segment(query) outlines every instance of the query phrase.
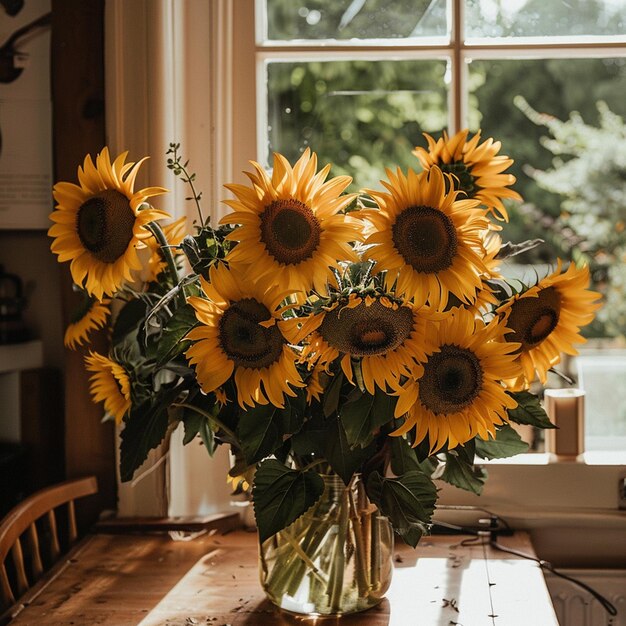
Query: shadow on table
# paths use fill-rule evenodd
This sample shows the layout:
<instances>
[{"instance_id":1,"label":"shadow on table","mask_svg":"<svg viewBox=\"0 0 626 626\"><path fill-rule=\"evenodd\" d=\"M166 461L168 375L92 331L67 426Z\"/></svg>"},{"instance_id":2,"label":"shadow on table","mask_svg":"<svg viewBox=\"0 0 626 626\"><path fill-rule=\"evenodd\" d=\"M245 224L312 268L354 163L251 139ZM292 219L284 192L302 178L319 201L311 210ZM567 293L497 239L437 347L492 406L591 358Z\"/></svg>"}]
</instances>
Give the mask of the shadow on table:
<instances>
[{"instance_id":1,"label":"shadow on table","mask_svg":"<svg viewBox=\"0 0 626 626\"><path fill-rule=\"evenodd\" d=\"M366 611L338 617L311 617L293 614L289 613L278 608L269 601L265 599L249 609L245 615L241 615L233 622L233 626L282 626L358 626L389 626L390 606L388 599L383 599L380 604Z\"/></svg>"}]
</instances>

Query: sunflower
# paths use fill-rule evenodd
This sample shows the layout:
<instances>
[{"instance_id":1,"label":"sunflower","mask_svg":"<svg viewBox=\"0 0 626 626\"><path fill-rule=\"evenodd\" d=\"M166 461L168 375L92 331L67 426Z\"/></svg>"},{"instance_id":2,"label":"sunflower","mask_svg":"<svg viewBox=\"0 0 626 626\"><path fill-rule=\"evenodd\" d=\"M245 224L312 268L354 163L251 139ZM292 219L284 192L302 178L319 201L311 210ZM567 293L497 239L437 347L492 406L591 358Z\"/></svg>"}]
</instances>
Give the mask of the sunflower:
<instances>
[{"instance_id":1,"label":"sunflower","mask_svg":"<svg viewBox=\"0 0 626 626\"><path fill-rule=\"evenodd\" d=\"M308 405L314 400L320 401L324 390L324 388L321 377L328 377L332 375L331 373L326 371L323 365L317 365L312 368L306 383L306 398Z\"/></svg>"},{"instance_id":2,"label":"sunflower","mask_svg":"<svg viewBox=\"0 0 626 626\"><path fill-rule=\"evenodd\" d=\"M128 374L120 364L102 355L90 351L90 355L85 357L85 361L87 370L95 373L90 377L90 390L95 403L103 400L105 411L115 418L116 423L120 423L131 405L130 392L130 382Z\"/></svg>"},{"instance_id":3,"label":"sunflower","mask_svg":"<svg viewBox=\"0 0 626 626\"><path fill-rule=\"evenodd\" d=\"M96 158L95 167L90 156L86 156L83 166L78 168L79 186L65 181L55 184L53 192L57 205L50 217L55 224L48 230L48 235L55 238L50 247L52 252L58 255L60 262L71 261L70 270L75 283L85 288L88 293L100 300L106 295L111 295L118 290L125 280L132 280L131 271L142 268L136 250L144 245L144 241L152 236L145 227L149 222L169 216L164 212L141 206L148 198L166 192L160 187L150 187L133 192L136 175L143 160L137 163L124 163L127 153L123 153L112 164L106 147Z\"/></svg>"},{"instance_id":4,"label":"sunflower","mask_svg":"<svg viewBox=\"0 0 626 626\"><path fill-rule=\"evenodd\" d=\"M90 296L84 291L82 291L82 300L65 332L64 341L64 345L70 349L75 350L86 341L89 334L92 330L103 328L110 314L110 299L104 299L100 301Z\"/></svg>"},{"instance_id":5,"label":"sunflower","mask_svg":"<svg viewBox=\"0 0 626 626\"><path fill-rule=\"evenodd\" d=\"M487 325L468 310L457 309L439 322L431 322L427 331L426 357L406 383L398 391L399 399L396 408L396 417L406 416L404 424L390 435L400 436L415 428L414 446L428 438L431 453L446 446L450 449L466 442L477 435L484 439L495 436L495 427L507 421L507 409L515 408L517 404L500 382L503 377L511 377L519 371L514 354L519 344L504 341L505 326L496 319Z\"/></svg>"},{"instance_id":6,"label":"sunflower","mask_svg":"<svg viewBox=\"0 0 626 626\"><path fill-rule=\"evenodd\" d=\"M513 159L503 155L497 156L502 143L489 138L480 145L480 131L468 141L467 137L469 132L466 128L450 138L444 130L442 138L436 141L426 133L423 133L428 143L428 150L418 147L412 153L417 156L425 171L436 165L444 171L454 175L454 187L466 193L468 198L474 198L490 210L497 219L508 221L508 214L502 203L501 198L509 198L521 201L521 195L507 187L515 183L516 179L513 175L502 173L513 163Z\"/></svg>"},{"instance_id":7,"label":"sunflower","mask_svg":"<svg viewBox=\"0 0 626 626\"><path fill-rule=\"evenodd\" d=\"M221 266L210 268L210 283L201 278L201 285L208 299L192 296L187 300L194 308L199 324L188 333L187 338L195 342L186 352L190 364L195 366L197 379L205 393L216 390L228 380L233 373L239 404L243 408L269 402L278 407L284 407L284 395L296 396L290 386L305 387L295 366L296 354L289 344L294 339L290 327L282 321L278 307L288 294L275 288L264 290L257 284L246 281L238 271Z\"/></svg>"},{"instance_id":8,"label":"sunflower","mask_svg":"<svg viewBox=\"0 0 626 626\"><path fill-rule=\"evenodd\" d=\"M379 210L362 211L373 226L364 244L375 244L364 251L365 258L376 261L374 272L386 271L385 284L387 289L411 299L420 307L427 301L434 308L445 309L450 293L467 305L475 300L477 291L481 286L481 276L488 271L483 261L484 252L482 234L488 227L488 219L476 200L457 200L458 191L445 191L446 176L436 166L429 171L418 174L409 169L406 177L399 168L395 175L387 169L389 182L381 181L390 193L368 190L379 206Z\"/></svg>"},{"instance_id":9,"label":"sunflower","mask_svg":"<svg viewBox=\"0 0 626 626\"><path fill-rule=\"evenodd\" d=\"M354 261L358 260L349 243L360 239L361 220L339 212L354 200L355 194L341 195L352 179L347 176L339 176L324 183L330 170L330 164L317 173L317 156L307 149L293 168L281 154L275 154L273 171L271 179L258 163L251 162L257 173L246 172L252 183L252 188L241 185L225 185L238 199L224 202L235 210L221 220L221 224L241 224L226 239L241 242L227 255L228 262L247 265L249 280L255 281L263 279L295 291L308 291L312 286L321 291L329 279L333 280L332 268L338 267L338 260Z\"/></svg>"},{"instance_id":10,"label":"sunflower","mask_svg":"<svg viewBox=\"0 0 626 626\"><path fill-rule=\"evenodd\" d=\"M534 379L536 372L541 382L546 383L548 369L560 362L562 352L572 355L578 354L573 344L587 341L579 334L579 329L593 320L595 311L602 305L597 301L601 294L587 289L589 282L589 271L587 266L578 268L572 263L562 274L562 264L559 258L556 271L543 279L526 291L516 295L496 310L512 333L506 336L509 341L519 342L520 346L518 356L523 372L510 382L511 388L517 390L527 388Z\"/></svg>"},{"instance_id":11,"label":"sunflower","mask_svg":"<svg viewBox=\"0 0 626 626\"><path fill-rule=\"evenodd\" d=\"M154 237L149 239L145 242L151 253L148 263L146 282L151 282L156 280L159 274L168 266L162 255L159 242ZM178 246L182 241L186 235L186 218L184 216L169 224L162 227L165 238L170 246ZM174 257L181 254L181 250L173 250Z\"/></svg>"},{"instance_id":12,"label":"sunflower","mask_svg":"<svg viewBox=\"0 0 626 626\"><path fill-rule=\"evenodd\" d=\"M310 331L301 354L301 360L326 369L331 362L340 357L341 368L349 381L354 382L353 361L359 361L364 386L369 393L373 395L377 386L384 391L397 385L396 381L402 375L407 375L415 365L415 360L423 357L424 330L427 313L407 302L400 305L386 296L363 296L352 293L347 301L339 301L332 304L327 311L313 315L304 321L304 328Z\"/></svg>"},{"instance_id":13,"label":"sunflower","mask_svg":"<svg viewBox=\"0 0 626 626\"><path fill-rule=\"evenodd\" d=\"M254 467L243 474L234 476L227 474L227 483L229 484L232 491L232 495L238 495L242 493L250 491L254 473Z\"/></svg>"}]
</instances>

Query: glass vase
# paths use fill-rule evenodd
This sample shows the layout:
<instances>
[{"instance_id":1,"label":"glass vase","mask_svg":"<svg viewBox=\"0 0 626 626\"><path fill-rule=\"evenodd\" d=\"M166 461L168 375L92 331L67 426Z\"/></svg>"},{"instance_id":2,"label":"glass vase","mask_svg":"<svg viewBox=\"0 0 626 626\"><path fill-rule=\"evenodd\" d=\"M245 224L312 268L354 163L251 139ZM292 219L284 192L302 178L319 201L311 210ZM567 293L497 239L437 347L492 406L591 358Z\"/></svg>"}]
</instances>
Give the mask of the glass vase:
<instances>
[{"instance_id":1,"label":"glass vase","mask_svg":"<svg viewBox=\"0 0 626 626\"><path fill-rule=\"evenodd\" d=\"M286 610L306 615L338 615L365 610L379 603L390 585L392 573L393 531L390 523L368 499L359 476L355 476L347 487L337 475L324 476L325 489L318 502L293 523L261 544L260 549L260 572L261 582L268 597L274 604Z\"/></svg>"}]
</instances>

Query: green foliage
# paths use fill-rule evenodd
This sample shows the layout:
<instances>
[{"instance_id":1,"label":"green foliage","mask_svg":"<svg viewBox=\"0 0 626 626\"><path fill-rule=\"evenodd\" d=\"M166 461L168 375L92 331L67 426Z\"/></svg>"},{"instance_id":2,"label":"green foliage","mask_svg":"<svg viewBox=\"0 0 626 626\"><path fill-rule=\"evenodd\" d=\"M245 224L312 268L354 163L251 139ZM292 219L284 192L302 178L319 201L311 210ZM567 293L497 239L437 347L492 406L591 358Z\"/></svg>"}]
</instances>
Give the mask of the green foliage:
<instances>
[{"instance_id":1,"label":"green foliage","mask_svg":"<svg viewBox=\"0 0 626 626\"><path fill-rule=\"evenodd\" d=\"M626 302L623 296L626 283L626 270L623 261L626 253L626 125L621 117L610 110L606 103L601 101L597 103L598 125L585 123L582 115L574 110L565 121L536 112L524 98L518 98L515 103L533 123L548 130L551 136L542 138L542 144L553 156L550 168L533 170L532 177L540 188L560 196L560 211L553 217L552 228L561 235L560 245L573 260L589 262L593 286L605 296L607 304L598 312L596 322L586 332L591 335L622 336L626 334Z\"/></svg>"},{"instance_id":2,"label":"green foliage","mask_svg":"<svg viewBox=\"0 0 626 626\"><path fill-rule=\"evenodd\" d=\"M255 474L253 491L255 515L259 534L260 541L264 541L293 522L310 508L322 495L324 488L323 479L315 472L311 470L304 471L288 469L281 463L272 459L268 459L259 464Z\"/></svg>"},{"instance_id":3,"label":"green foliage","mask_svg":"<svg viewBox=\"0 0 626 626\"><path fill-rule=\"evenodd\" d=\"M120 343L130 332L137 331L140 325L144 321L148 308L147 303L140 299L132 299L124 304L116 318L115 322L113 326L111 343L114 347Z\"/></svg>"},{"instance_id":4,"label":"green foliage","mask_svg":"<svg viewBox=\"0 0 626 626\"><path fill-rule=\"evenodd\" d=\"M370 444L380 427L394 419L394 410L398 397L390 396L377 387L374 395L363 393L356 387L349 396L347 401L340 408L340 419L345 431L348 444L352 447L356 446L365 447Z\"/></svg>"},{"instance_id":5,"label":"green foliage","mask_svg":"<svg viewBox=\"0 0 626 626\"><path fill-rule=\"evenodd\" d=\"M497 428L495 439L484 440L479 437L475 439L475 447L476 455L483 459L506 458L528 451L528 444L522 440L519 434L507 423Z\"/></svg>"},{"instance_id":6,"label":"green foliage","mask_svg":"<svg viewBox=\"0 0 626 626\"><path fill-rule=\"evenodd\" d=\"M184 433L183 444L187 445L197 436L199 436L209 455L213 456L216 449L216 444L209 418L204 414L192 409L185 407L181 416L181 420L184 425Z\"/></svg>"},{"instance_id":7,"label":"green foliage","mask_svg":"<svg viewBox=\"0 0 626 626\"><path fill-rule=\"evenodd\" d=\"M376 446L372 443L365 448L357 447L351 448L348 442L346 433L341 421L335 413L327 418L318 413L307 420L302 428L293 438L293 451L298 455L325 459L333 471L341 477L345 484L348 484L354 473L360 470L376 451Z\"/></svg>"},{"instance_id":8,"label":"green foliage","mask_svg":"<svg viewBox=\"0 0 626 626\"><path fill-rule=\"evenodd\" d=\"M286 397L284 409L278 408L271 404L257 405L240 413L236 432L246 460L250 465L268 456L282 445L284 436L296 432L300 427L304 418L304 398L301 390L294 400Z\"/></svg>"},{"instance_id":9,"label":"green foliage","mask_svg":"<svg viewBox=\"0 0 626 626\"><path fill-rule=\"evenodd\" d=\"M538 397L527 391L522 391L518 392L513 392L509 394L518 402L518 406L514 409L507 409L509 419L514 422L520 424L529 425L545 429L555 428L544 410Z\"/></svg>"},{"instance_id":10,"label":"green foliage","mask_svg":"<svg viewBox=\"0 0 626 626\"><path fill-rule=\"evenodd\" d=\"M131 481L135 472L146 459L150 450L156 448L162 441L165 436L169 423L168 411L170 406L179 396L183 390L179 387L164 388L147 401L140 405L132 407L125 421L125 425L121 433L120 458L120 475L123 482Z\"/></svg>"},{"instance_id":11,"label":"green foliage","mask_svg":"<svg viewBox=\"0 0 626 626\"><path fill-rule=\"evenodd\" d=\"M390 459L390 464L392 472L397 476L403 475L410 471L420 471L428 475L432 475L437 466L438 462L436 457L425 458L425 461L418 458L418 449L412 447L408 441L403 437L389 437Z\"/></svg>"},{"instance_id":12,"label":"green foliage","mask_svg":"<svg viewBox=\"0 0 626 626\"><path fill-rule=\"evenodd\" d=\"M270 126L268 153L279 151L293 162L305 147L310 146L317 152L321 164L333 163L333 175L346 174L354 177L353 192L363 187L379 187L379 179L384 176L384 167L418 167L418 161L410 152L417 145L426 145L421 132L438 133L446 124L445 62L437 60L387 61L349 61L272 63L268 66L269 114Z\"/></svg>"},{"instance_id":13,"label":"green foliage","mask_svg":"<svg viewBox=\"0 0 626 626\"><path fill-rule=\"evenodd\" d=\"M431 479L425 474L417 470L412 470L396 478L384 478L379 472L375 471L370 474L366 486L368 495L372 501L378 505L382 513L390 518L394 528L409 545L415 547L423 534L427 533L437 497L437 490Z\"/></svg>"},{"instance_id":14,"label":"green foliage","mask_svg":"<svg viewBox=\"0 0 626 626\"><path fill-rule=\"evenodd\" d=\"M337 413L339 406L344 378L343 372L338 372L332 379L324 394L323 407L324 416L328 417Z\"/></svg>"},{"instance_id":15,"label":"green foliage","mask_svg":"<svg viewBox=\"0 0 626 626\"><path fill-rule=\"evenodd\" d=\"M487 477L486 471L482 468L474 465L475 447L474 440L471 440L464 445L458 447L445 453L445 467L440 477L444 481L457 487L474 493L480 495Z\"/></svg>"},{"instance_id":16,"label":"green foliage","mask_svg":"<svg viewBox=\"0 0 626 626\"><path fill-rule=\"evenodd\" d=\"M176 310L165 326L164 330L163 337L159 342L156 354L157 365L163 365L178 355L182 354L190 345L190 341L184 341L184 338L192 327L196 325L197 321L193 307L189 303Z\"/></svg>"},{"instance_id":17,"label":"green foliage","mask_svg":"<svg viewBox=\"0 0 626 626\"><path fill-rule=\"evenodd\" d=\"M446 11L444 2L433 2L429 0L369 0L365 3L355 3L351 0L307 0L305 7L290 0L267 0L269 33L269 39L347 39L412 37L442 35L446 35Z\"/></svg>"}]
</instances>

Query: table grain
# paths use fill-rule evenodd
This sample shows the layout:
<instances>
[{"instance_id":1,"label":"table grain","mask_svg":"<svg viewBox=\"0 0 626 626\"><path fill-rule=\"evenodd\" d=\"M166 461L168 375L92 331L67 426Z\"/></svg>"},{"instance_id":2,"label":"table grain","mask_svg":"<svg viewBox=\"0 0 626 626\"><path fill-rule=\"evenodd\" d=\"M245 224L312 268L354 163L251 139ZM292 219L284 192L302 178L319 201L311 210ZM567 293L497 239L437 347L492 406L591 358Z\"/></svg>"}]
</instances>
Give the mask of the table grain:
<instances>
[{"instance_id":1,"label":"table grain","mask_svg":"<svg viewBox=\"0 0 626 626\"><path fill-rule=\"evenodd\" d=\"M394 550L395 569L391 588L382 603L369 611L340 618L307 618L282 612L265 599L258 577L258 553L256 532L237 531L224 535L203 535L188 541L174 540L166 534L120 535L89 535L35 598L11 621L11 626L87 626L104 624L108 626L275 626L313 624L352 626L558 626L543 575L536 563L492 550L488 545L460 545L468 537L436 536L424 538L416 550L400 543ZM518 533L499 541L518 550L533 554L533 549L527 534Z\"/></svg>"}]
</instances>

